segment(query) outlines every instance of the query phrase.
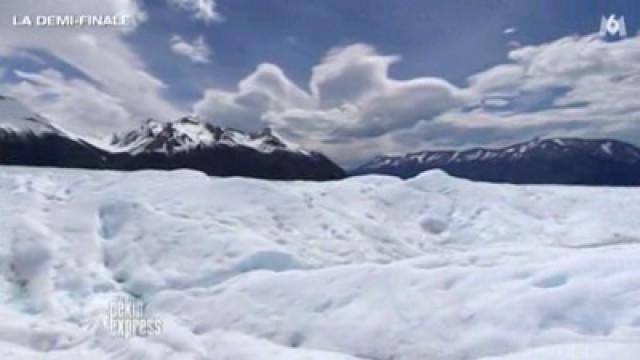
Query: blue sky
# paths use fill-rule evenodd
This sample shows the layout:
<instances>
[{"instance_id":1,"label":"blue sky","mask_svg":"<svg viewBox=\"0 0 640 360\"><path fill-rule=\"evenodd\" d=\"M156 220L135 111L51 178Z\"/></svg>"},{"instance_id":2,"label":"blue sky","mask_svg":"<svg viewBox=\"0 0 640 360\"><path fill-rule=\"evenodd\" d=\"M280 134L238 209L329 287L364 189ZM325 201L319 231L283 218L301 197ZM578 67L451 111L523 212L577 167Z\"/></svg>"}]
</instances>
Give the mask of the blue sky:
<instances>
[{"instance_id":1,"label":"blue sky","mask_svg":"<svg viewBox=\"0 0 640 360\"><path fill-rule=\"evenodd\" d=\"M147 116L169 121L182 114L195 113L212 122L253 131L267 125L291 140L327 152L343 164L351 165L380 153L395 153L430 148L504 144L538 136L614 137L633 142L639 134L640 106L632 96L638 84L640 6L637 1L465 0L446 1L334 0L163 0L145 1L123 0L53 2L6 0L0 6L6 24L0 26L0 91L20 98L23 102L75 131L96 137L130 127ZM10 25L12 15L109 14L124 13L139 17L138 26L126 29L84 28L62 29L19 29ZM601 16L624 15L628 38L598 37Z\"/></svg>"},{"instance_id":2,"label":"blue sky","mask_svg":"<svg viewBox=\"0 0 640 360\"><path fill-rule=\"evenodd\" d=\"M372 45L382 53L402 55L403 61L392 68L391 76L403 79L425 75L442 77L458 85L463 85L468 76L506 60L510 40L519 41L525 44L539 44L572 34L586 35L597 31L602 14L639 14L640 6L634 1L607 1L591 2L582 0L566 1L438 1L416 0L393 1L387 0L322 0L302 1L280 0L259 1L251 0L218 1L217 10L226 17L225 21L209 24L198 22L185 22L167 4L161 3L147 7L150 17L159 21L145 22L132 37L131 43L141 47L142 52L157 50L157 55L149 57L152 68L173 83L187 75L186 86L201 81L210 86L233 87L239 79L252 72L258 63L271 62L286 70L287 76L301 86L305 86L310 76L310 69L331 48L362 42ZM215 53L215 61L205 66L195 67L188 63L176 64L167 61L168 49L162 46L170 32L182 33L187 37L203 35ZM631 29L637 28L635 17L627 15L626 23ZM519 31L505 36L504 29L515 27ZM185 97L184 89L177 88L175 96ZM198 96L201 88L193 92Z\"/></svg>"},{"instance_id":3,"label":"blue sky","mask_svg":"<svg viewBox=\"0 0 640 360\"><path fill-rule=\"evenodd\" d=\"M208 23L186 20L176 14L173 8L165 3L148 1L146 9L153 20L143 23L128 41L146 56L152 70L173 86L171 93L177 100L190 101L200 95L203 87L211 86L232 89L238 81L252 72L259 63L273 63L284 69L288 77L302 87L306 86L310 77L310 69L332 48L357 43L370 44L383 54L400 54L403 61L391 68L391 77L403 79L427 75L441 77L459 86L465 85L467 77L494 65L506 62L511 40L525 44L539 44L572 34L586 35L597 32L602 14L627 14L627 27L637 30L637 18L631 14L640 14L640 7L636 1L524 1L488 0L484 1L372 0L320 0L302 1L280 0L223 0L217 2L216 10L225 17L224 21ZM215 53L210 64L197 66L185 61L171 61L171 52L165 45L170 33L183 34L185 38L203 37ZM517 28L513 34L503 34L507 28Z\"/></svg>"}]
</instances>

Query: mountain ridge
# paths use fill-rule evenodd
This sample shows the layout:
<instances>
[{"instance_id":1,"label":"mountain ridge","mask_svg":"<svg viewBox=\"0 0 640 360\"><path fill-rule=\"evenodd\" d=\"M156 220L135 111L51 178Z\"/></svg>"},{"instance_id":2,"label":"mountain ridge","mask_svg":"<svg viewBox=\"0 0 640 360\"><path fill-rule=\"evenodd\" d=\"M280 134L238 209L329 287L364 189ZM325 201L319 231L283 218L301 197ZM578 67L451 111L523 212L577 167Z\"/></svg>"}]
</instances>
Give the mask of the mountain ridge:
<instances>
[{"instance_id":1,"label":"mountain ridge","mask_svg":"<svg viewBox=\"0 0 640 360\"><path fill-rule=\"evenodd\" d=\"M85 139L59 127L52 122L27 108L18 101L8 97L0 97L0 164L10 165L66 167L77 168L123 170L135 170L154 169L169 170L186 168L201 171L212 176L239 176L278 180L331 180L343 178L347 173L320 152L309 151L280 139L270 128L254 134L233 129L218 127L195 117L185 117L173 122L162 122L151 119L146 121L137 128L112 137L110 142L102 143Z\"/></svg>"},{"instance_id":2,"label":"mountain ridge","mask_svg":"<svg viewBox=\"0 0 640 360\"><path fill-rule=\"evenodd\" d=\"M565 137L537 138L532 140L498 148L476 147L464 150L428 150L393 156L379 156L364 164L350 171L351 175L382 174L410 178L430 169L440 169L451 175L472 180L502 183L528 184L608 185L613 186L640 185L640 148L618 140L608 139L588 139Z\"/></svg>"}]
</instances>

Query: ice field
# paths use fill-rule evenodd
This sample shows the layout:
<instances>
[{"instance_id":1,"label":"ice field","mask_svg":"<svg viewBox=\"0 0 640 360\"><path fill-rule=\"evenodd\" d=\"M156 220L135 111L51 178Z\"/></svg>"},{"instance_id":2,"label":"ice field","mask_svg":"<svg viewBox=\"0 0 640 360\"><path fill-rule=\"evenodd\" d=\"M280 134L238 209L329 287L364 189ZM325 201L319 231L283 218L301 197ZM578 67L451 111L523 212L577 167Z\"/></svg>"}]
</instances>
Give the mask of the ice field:
<instances>
[{"instance_id":1,"label":"ice field","mask_svg":"<svg viewBox=\"0 0 640 360\"><path fill-rule=\"evenodd\" d=\"M367 176L331 182L273 182L239 178L211 178L194 171L162 171L122 172L0 167L0 359L289 359L446 360L487 359L517 360L542 359L639 359L640 350L640 189L494 185L457 179L435 170L406 181L391 177ZM145 303L145 316L163 321L162 333L156 336L117 337L100 322L112 300L127 296Z\"/></svg>"}]
</instances>

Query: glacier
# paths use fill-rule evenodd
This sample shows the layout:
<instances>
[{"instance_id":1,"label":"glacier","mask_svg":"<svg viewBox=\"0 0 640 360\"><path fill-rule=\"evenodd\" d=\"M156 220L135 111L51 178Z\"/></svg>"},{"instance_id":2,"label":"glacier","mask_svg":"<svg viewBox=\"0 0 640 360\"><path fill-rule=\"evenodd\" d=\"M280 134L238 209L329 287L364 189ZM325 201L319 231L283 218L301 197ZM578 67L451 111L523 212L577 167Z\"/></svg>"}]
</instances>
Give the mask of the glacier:
<instances>
[{"instance_id":1,"label":"glacier","mask_svg":"<svg viewBox=\"0 0 640 360\"><path fill-rule=\"evenodd\" d=\"M382 176L363 176L328 182L292 182L210 177L191 170L121 172L0 166L0 359L316 359L419 360L640 359L640 190L633 188L526 186L482 183L453 178L440 171L430 171L408 180ZM148 315L164 322L161 335L124 338L111 335L99 322L110 302L122 296L142 300Z\"/></svg>"}]
</instances>

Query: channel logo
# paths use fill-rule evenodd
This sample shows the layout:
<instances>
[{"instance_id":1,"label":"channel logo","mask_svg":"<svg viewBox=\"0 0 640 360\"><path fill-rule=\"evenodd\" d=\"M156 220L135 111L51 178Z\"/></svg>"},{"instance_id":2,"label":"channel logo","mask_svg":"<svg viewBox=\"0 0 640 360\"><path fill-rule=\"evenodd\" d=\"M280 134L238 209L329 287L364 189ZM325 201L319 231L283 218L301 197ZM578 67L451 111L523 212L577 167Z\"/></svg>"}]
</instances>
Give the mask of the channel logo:
<instances>
[{"instance_id":1,"label":"channel logo","mask_svg":"<svg viewBox=\"0 0 640 360\"><path fill-rule=\"evenodd\" d=\"M601 19L599 33L602 38L609 36L623 38L627 36L626 26L624 16L617 17L616 19L615 14L611 14L608 18L603 15Z\"/></svg>"}]
</instances>

